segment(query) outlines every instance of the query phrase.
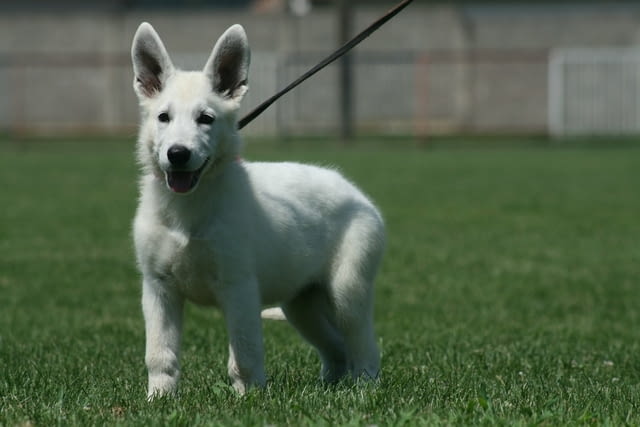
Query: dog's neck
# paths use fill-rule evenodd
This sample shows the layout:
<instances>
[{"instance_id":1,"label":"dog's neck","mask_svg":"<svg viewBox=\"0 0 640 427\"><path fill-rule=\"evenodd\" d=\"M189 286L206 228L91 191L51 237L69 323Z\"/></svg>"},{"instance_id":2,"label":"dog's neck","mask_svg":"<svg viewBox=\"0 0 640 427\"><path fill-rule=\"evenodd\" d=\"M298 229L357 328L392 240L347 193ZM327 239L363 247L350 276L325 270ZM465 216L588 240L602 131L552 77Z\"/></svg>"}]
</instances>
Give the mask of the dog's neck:
<instances>
[{"instance_id":1,"label":"dog's neck","mask_svg":"<svg viewBox=\"0 0 640 427\"><path fill-rule=\"evenodd\" d=\"M219 204L219 200L233 180L237 180L236 176L239 170L243 169L243 161L237 154L216 159L206 174L202 176L197 188L188 194L177 194L167 187L164 174L154 174L148 177L143 184L150 189L149 195L155 199L156 213L160 221L169 228L185 233L193 238L197 238L201 231L210 221L210 216Z\"/></svg>"}]
</instances>

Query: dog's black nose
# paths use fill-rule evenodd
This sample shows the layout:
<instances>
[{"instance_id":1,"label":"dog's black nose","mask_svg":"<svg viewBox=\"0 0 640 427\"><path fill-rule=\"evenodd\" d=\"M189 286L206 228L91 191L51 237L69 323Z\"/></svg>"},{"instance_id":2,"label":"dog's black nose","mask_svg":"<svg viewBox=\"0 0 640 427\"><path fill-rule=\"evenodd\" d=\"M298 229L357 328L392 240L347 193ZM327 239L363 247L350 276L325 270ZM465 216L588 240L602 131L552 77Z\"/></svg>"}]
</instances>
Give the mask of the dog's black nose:
<instances>
[{"instance_id":1,"label":"dog's black nose","mask_svg":"<svg viewBox=\"0 0 640 427\"><path fill-rule=\"evenodd\" d=\"M178 167L183 166L189 161L191 153L187 147L180 145L172 145L168 150L167 155L169 160L172 165Z\"/></svg>"}]
</instances>

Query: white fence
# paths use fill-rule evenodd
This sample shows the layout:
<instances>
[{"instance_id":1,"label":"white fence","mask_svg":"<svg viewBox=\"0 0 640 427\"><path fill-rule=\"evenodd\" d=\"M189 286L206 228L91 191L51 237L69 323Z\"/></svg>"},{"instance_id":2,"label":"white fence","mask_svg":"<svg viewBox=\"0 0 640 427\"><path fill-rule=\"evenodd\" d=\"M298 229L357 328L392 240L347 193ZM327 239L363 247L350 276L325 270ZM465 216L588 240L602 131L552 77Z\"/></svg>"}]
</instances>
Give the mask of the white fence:
<instances>
[{"instance_id":1,"label":"white fence","mask_svg":"<svg viewBox=\"0 0 640 427\"><path fill-rule=\"evenodd\" d=\"M549 133L554 136L604 135L628 135L640 133L640 49L598 48L566 48L552 51L549 62L548 109Z\"/></svg>"},{"instance_id":2,"label":"white fence","mask_svg":"<svg viewBox=\"0 0 640 427\"><path fill-rule=\"evenodd\" d=\"M62 57L46 56L36 57L0 57L0 131L14 134L99 133L133 133L137 125L138 109L131 85L133 77L128 56L118 54L104 57L81 55ZM356 57L354 65L356 101L355 106L355 125L361 133L408 134L422 131L428 118L423 106L426 101L425 78L437 76L435 72L426 74L418 61L418 54L408 53L402 56ZM337 67L332 65L297 88L264 112L242 132L246 135L274 136L314 134L334 134L339 128L339 100ZM326 54L324 53L282 56L274 52L259 52L253 52L249 83L250 88L242 104L241 117L306 71ZM209 52L173 54L175 65L183 69L202 69Z\"/></svg>"},{"instance_id":3,"label":"white fence","mask_svg":"<svg viewBox=\"0 0 640 427\"><path fill-rule=\"evenodd\" d=\"M548 129L552 135L605 134L640 134L640 51L596 50L558 50L549 55L547 49L529 50L506 50L476 49L469 51L443 50L439 51L359 52L354 55L354 127L359 134L408 135L425 136L456 133L481 133L540 134ZM0 55L0 133L120 133L135 134L138 119L137 102L131 88L132 72L128 54L105 55ZM332 65L284 97L243 130L243 134L267 136L331 135L339 129L338 67ZM257 50L253 55L250 74L250 88L241 111L243 115L315 64L327 52L282 54ZM210 52L174 55L175 64L188 70L201 68Z\"/></svg>"}]
</instances>

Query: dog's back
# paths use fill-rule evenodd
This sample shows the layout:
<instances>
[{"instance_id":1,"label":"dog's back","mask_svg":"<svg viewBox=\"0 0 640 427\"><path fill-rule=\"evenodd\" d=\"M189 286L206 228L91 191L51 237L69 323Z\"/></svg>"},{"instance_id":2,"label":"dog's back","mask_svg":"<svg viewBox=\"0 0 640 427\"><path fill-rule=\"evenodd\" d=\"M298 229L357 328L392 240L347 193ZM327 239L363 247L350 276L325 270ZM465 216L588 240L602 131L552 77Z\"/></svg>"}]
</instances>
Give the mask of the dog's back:
<instances>
[{"instance_id":1,"label":"dog's back","mask_svg":"<svg viewBox=\"0 0 640 427\"><path fill-rule=\"evenodd\" d=\"M257 264L266 288L277 290L280 286L296 287L314 284L329 283L334 270L342 259L348 259L351 252L359 252L365 249L381 256L384 246L384 224L378 211L366 196L335 170L294 163L256 163L246 162L246 166L252 191L259 205L259 215L264 215L266 222L263 228L254 236ZM283 302L277 298L277 291L273 298L265 292L263 302L269 304ZM360 266L371 270L370 275L376 274L377 261L370 264Z\"/></svg>"}]
</instances>

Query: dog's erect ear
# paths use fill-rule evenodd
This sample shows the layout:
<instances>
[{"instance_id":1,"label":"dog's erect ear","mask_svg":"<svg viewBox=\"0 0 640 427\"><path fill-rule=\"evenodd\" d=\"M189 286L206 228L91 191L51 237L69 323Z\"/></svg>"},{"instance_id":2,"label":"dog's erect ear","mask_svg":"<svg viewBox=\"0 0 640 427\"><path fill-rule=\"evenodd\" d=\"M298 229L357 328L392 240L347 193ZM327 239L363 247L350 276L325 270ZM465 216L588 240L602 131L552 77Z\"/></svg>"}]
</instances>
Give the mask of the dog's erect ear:
<instances>
[{"instance_id":1,"label":"dog's erect ear","mask_svg":"<svg viewBox=\"0 0 640 427\"><path fill-rule=\"evenodd\" d=\"M224 98L240 100L248 88L248 73L250 61L250 51L246 34L242 26L237 24L227 29L223 35L217 41L203 71L211 80L213 90L218 94Z\"/></svg>"},{"instance_id":2,"label":"dog's erect ear","mask_svg":"<svg viewBox=\"0 0 640 427\"><path fill-rule=\"evenodd\" d=\"M139 97L144 98L148 98L152 97L163 89L164 84L173 71L174 67L160 38L154 29L149 23L143 22L137 30L133 40L131 52L134 72L134 88Z\"/></svg>"}]
</instances>

